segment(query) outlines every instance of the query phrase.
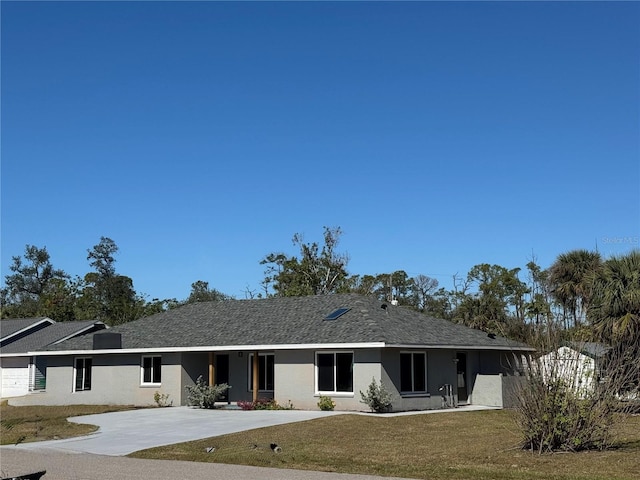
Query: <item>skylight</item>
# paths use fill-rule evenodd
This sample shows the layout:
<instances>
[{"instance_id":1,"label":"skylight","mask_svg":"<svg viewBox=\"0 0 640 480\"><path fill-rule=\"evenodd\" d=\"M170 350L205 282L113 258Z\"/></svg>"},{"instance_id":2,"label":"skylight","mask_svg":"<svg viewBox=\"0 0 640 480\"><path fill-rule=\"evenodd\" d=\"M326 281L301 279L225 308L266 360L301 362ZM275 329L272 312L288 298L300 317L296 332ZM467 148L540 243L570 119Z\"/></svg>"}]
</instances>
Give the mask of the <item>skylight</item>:
<instances>
[{"instance_id":1,"label":"skylight","mask_svg":"<svg viewBox=\"0 0 640 480\"><path fill-rule=\"evenodd\" d=\"M352 308L340 308L325 317L324 320L335 320L350 310Z\"/></svg>"}]
</instances>

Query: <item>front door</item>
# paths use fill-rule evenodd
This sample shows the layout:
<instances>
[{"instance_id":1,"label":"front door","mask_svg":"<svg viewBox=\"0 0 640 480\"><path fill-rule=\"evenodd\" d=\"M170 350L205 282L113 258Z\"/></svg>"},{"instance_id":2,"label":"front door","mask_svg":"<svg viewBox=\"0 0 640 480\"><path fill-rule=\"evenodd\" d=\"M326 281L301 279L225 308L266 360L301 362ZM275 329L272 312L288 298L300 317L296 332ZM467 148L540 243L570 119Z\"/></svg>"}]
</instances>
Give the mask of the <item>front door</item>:
<instances>
[{"instance_id":1,"label":"front door","mask_svg":"<svg viewBox=\"0 0 640 480\"><path fill-rule=\"evenodd\" d=\"M458 403L465 403L468 401L467 376L467 354L464 352L457 352L456 356L457 372L457 387Z\"/></svg>"},{"instance_id":2,"label":"front door","mask_svg":"<svg viewBox=\"0 0 640 480\"><path fill-rule=\"evenodd\" d=\"M229 354L216 354L215 359L215 384L217 385L225 383L229 384ZM229 402L228 393L228 389L220 400Z\"/></svg>"}]
</instances>

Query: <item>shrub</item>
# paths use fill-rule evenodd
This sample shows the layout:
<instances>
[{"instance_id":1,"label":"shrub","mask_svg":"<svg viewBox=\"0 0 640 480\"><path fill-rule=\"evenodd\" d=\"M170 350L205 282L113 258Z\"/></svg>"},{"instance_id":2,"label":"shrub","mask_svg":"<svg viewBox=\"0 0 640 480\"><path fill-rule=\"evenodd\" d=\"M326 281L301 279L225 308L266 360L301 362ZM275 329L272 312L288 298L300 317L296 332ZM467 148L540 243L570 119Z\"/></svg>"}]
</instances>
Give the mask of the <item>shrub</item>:
<instances>
[{"instance_id":1,"label":"shrub","mask_svg":"<svg viewBox=\"0 0 640 480\"><path fill-rule=\"evenodd\" d=\"M381 381L378 385L374 377L368 388L366 394L360 391L361 399L362 397L361 403L364 403L368 405L372 411L379 413L390 411L391 405L392 395L387 391Z\"/></svg>"},{"instance_id":2,"label":"shrub","mask_svg":"<svg viewBox=\"0 0 640 480\"><path fill-rule=\"evenodd\" d=\"M247 411L250 410L254 410L254 405L252 401L238 401L237 404L237 406L243 410Z\"/></svg>"},{"instance_id":3,"label":"shrub","mask_svg":"<svg viewBox=\"0 0 640 480\"><path fill-rule=\"evenodd\" d=\"M615 402L612 396L598 386L588 394L578 389L555 371L546 371L535 365L528 371L528 381L519 389L516 421L524 437L523 447L539 453L558 451L575 451L593 449L605 449L611 446L615 409Z\"/></svg>"},{"instance_id":4,"label":"shrub","mask_svg":"<svg viewBox=\"0 0 640 480\"><path fill-rule=\"evenodd\" d=\"M215 408L215 402L221 399L230 387L229 385L225 383L211 386L205 382L202 376L200 375L196 381L195 385L186 387L188 397L187 400L188 405L202 408L211 409Z\"/></svg>"},{"instance_id":5,"label":"shrub","mask_svg":"<svg viewBox=\"0 0 640 480\"><path fill-rule=\"evenodd\" d=\"M161 394L160 392L156 391L154 394L154 401L158 407L168 407L173 405L173 401L169 401L169 394Z\"/></svg>"},{"instance_id":6,"label":"shrub","mask_svg":"<svg viewBox=\"0 0 640 480\"><path fill-rule=\"evenodd\" d=\"M333 401L331 397L327 396L320 396L317 404L321 411L333 411L336 405L335 401Z\"/></svg>"},{"instance_id":7,"label":"shrub","mask_svg":"<svg viewBox=\"0 0 640 480\"><path fill-rule=\"evenodd\" d=\"M278 404L276 400L272 399L259 399L254 402L252 401L238 401L237 404L242 410L294 410L294 407L290 400L286 405L282 405Z\"/></svg>"}]
</instances>

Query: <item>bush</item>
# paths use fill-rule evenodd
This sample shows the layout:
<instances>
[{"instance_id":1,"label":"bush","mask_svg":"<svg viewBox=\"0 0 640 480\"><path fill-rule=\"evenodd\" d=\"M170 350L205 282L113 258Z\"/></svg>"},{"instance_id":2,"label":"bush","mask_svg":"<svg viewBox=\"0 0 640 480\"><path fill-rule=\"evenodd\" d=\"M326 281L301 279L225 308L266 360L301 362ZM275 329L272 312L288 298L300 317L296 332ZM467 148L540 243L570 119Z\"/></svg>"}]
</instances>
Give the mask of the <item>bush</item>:
<instances>
[{"instance_id":1,"label":"bush","mask_svg":"<svg viewBox=\"0 0 640 480\"><path fill-rule=\"evenodd\" d=\"M378 385L373 377L371 384L369 386L366 394L360 391L361 399L362 397L361 403L364 403L368 405L372 411L379 413L390 411L392 396L385 388L381 381Z\"/></svg>"},{"instance_id":2,"label":"bush","mask_svg":"<svg viewBox=\"0 0 640 480\"><path fill-rule=\"evenodd\" d=\"M293 404L289 400L286 406L281 405L277 403L275 399L259 399L254 402L252 401L238 401L237 404L242 410L293 410L294 408Z\"/></svg>"},{"instance_id":3,"label":"bush","mask_svg":"<svg viewBox=\"0 0 640 480\"><path fill-rule=\"evenodd\" d=\"M168 407L173 405L173 400L169 401L169 399L170 395L165 393L166 394L161 394L160 392L156 391L154 394L154 401L158 407Z\"/></svg>"},{"instance_id":4,"label":"bush","mask_svg":"<svg viewBox=\"0 0 640 480\"><path fill-rule=\"evenodd\" d=\"M335 401L333 401L331 397L327 396L320 396L317 404L321 411L333 411L336 405Z\"/></svg>"},{"instance_id":5,"label":"bush","mask_svg":"<svg viewBox=\"0 0 640 480\"><path fill-rule=\"evenodd\" d=\"M613 445L612 427L614 423L616 402L613 392L606 383L595 382L587 388L575 379L580 377L579 363L575 362L569 368L550 360L535 359L531 361L527 373L528 381L522 384L517 394L519 405L516 412L516 421L524 437L523 448L540 453L559 451L603 450Z\"/></svg>"},{"instance_id":6,"label":"bush","mask_svg":"<svg viewBox=\"0 0 640 480\"><path fill-rule=\"evenodd\" d=\"M194 385L185 387L188 395L187 402L189 406L196 406L200 408L212 409L215 408L215 402L221 399L230 387L229 385L225 383L217 385L209 386L204 380L202 376L199 376Z\"/></svg>"},{"instance_id":7,"label":"bush","mask_svg":"<svg viewBox=\"0 0 640 480\"><path fill-rule=\"evenodd\" d=\"M558 451L575 451L593 449L606 449L611 445L612 439L611 428L614 421L614 399L597 388L589 395L585 395L563 379L556 376L542 375L539 369L531 369L528 380L518 392L519 405L516 420L524 436L523 447L539 453Z\"/></svg>"}]
</instances>

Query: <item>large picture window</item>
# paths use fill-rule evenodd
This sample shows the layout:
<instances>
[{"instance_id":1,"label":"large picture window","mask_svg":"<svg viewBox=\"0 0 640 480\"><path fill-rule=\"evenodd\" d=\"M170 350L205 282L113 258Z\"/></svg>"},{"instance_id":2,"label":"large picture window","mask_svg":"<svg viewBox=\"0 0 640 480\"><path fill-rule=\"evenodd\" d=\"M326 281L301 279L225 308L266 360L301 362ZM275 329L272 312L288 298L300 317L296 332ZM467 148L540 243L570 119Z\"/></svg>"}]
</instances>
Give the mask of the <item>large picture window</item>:
<instances>
[{"instance_id":1,"label":"large picture window","mask_svg":"<svg viewBox=\"0 0 640 480\"><path fill-rule=\"evenodd\" d=\"M318 352L316 355L316 391L319 393L353 393L353 352Z\"/></svg>"},{"instance_id":2,"label":"large picture window","mask_svg":"<svg viewBox=\"0 0 640 480\"><path fill-rule=\"evenodd\" d=\"M148 384L149 385L159 385L161 382L161 356L142 356L142 368L141 381L142 385Z\"/></svg>"},{"instance_id":3,"label":"large picture window","mask_svg":"<svg viewBox=\"0 0 640 480\"><path fill-rule=\"evenodd\" d=\"M274 390L274 361L275 357L273 353L261 353L259 356L258 390L261 391L270 392ZM254 354L249 354L249 391L253 391L253 360Z\"/></svg>"},{"instance_id":4,"label":"large picture window","mask_svg":"<svg viewBox=\"0 0 640 480\"><path fill-rule=\"evenodd\" d=\"M92 358L88 357L79 357L75 359L74 372L74 376L75 380L74 385L74 391L86 391L91 390L92 368Z\"/></svg>"},{"instance_id":5,"label":"large picture window","mask_svg":"<svg viewBox=\"0 0 640 480\"><path fill-rule=\"evenodd\" d=\"M401 393L421 393L426 392L426 352L401 352L400 357L401 389Z\"/></svg>"}]
</instances>

